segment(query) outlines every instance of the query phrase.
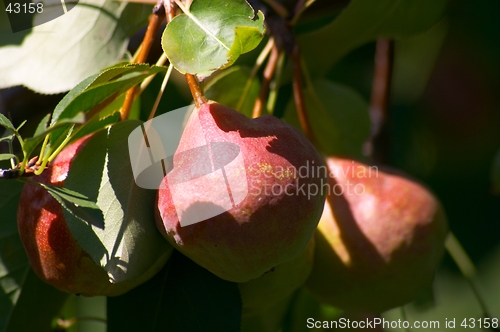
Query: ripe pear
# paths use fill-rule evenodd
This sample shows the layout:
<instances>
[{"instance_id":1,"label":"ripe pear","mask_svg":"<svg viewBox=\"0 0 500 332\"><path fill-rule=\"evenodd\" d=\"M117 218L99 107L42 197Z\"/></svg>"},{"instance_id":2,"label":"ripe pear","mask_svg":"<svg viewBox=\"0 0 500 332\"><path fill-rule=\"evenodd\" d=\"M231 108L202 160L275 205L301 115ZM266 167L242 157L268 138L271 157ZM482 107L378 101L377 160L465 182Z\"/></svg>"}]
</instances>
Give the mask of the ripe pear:
<instances>
[{"instance_id":1,"label":"ripe pear","mask_svg":"<svg viewBox=\"0 0 500 332\"><path fill-rule=\"evenodd\" d=\"M114 296L122 294L152 277L164 264L173 251L172 246L166 246L165 252L159 252L156 263L147 270L138 278L115 283L111 282L109 277L105 270L96 264L77 242L67 225L62 206L41 186L34 184L26 184L21 194L17 216L19 233L32 267L40 279L63 291L86 296ZM32 177L31 180L53 186L62 187L66 179L70 168L78 153L82 150L93 136L88 136L74 142L61 151L50 165L41 175Z\"/></svg>"},{"instance_id":2,"label":"ripe pear","mask_svg":"<svg viewBox=\"0 0 500 332\"><path fill-rule=\"evenodd\" d=\"M173 158L173 168L162 181L158 194L157 226L173 246L195 262L223 279L235 282L245 282L258 277L280 264L293 259L303 252L315 230L323 209L325 194L321 192L321 187L326 181L326 174L316 174L317 166L325 166L322 158L305 136L295 128L270 115L251 120L239 112L209 100L191 114Z\"/></svg>"},{"instance_id":3,"label":"ripe pear","mask_svg":"<svg viewBox=\"0 0 500 332\"><path fill-rule=\"evenodd\" d=\"M407 303L414 299L419 292L432 283L434 273L444 253L444 242L447 231L447 222L442 207L434 195L421 185L401 174L350 160L333 157L328 157L330 187L324 210L316 234L315 264L306 286L319 300L346 310L372 312L381 312Z\"/></svg>"},{"instance_id":4,"label":"ripe pear","mask_svg":"<svg viewBox=\"0 0 500 332\"><path fill-rule=\"evenodd\" d=\"M253 279L247 282L238 284L242 301L242 316L254 316L267 312L270 307L277 303L282 301L291 295L305 283L313 267L315 240L314 235L303 253L296 258L278 265L258 278Z\"/></svg>"}]
</instances>

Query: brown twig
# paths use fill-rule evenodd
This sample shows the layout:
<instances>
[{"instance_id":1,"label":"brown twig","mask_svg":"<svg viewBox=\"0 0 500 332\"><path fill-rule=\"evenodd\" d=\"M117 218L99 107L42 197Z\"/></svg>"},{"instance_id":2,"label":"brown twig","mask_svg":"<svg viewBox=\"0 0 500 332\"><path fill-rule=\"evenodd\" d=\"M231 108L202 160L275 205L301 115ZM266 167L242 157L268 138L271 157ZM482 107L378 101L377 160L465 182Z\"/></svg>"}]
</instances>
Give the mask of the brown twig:
<instances>
[{"instance_id":1,"label":"brown twig","mask_svg":"<svg viewBox=\"0 0 500 332\"><path fill-rule=\"evenodd\" d=\"M256 118L262 115L262 110L266 102L269 89L270 83L274 75L277 65L279 57L279 51L278 46L274 43L268 61L264 70L263 75L260 92L258 97L255 102L252 113L252 118Z\"/></svg>"},{"instance_id":2,"label":"brown twig","mask_svg":"<svg viewBox=\"0 0 500 332\"><path fill-rule=\"evenodd\" d=\"M135 58L135 63L144 63L146 60L149 53L154 40L155 35L161 24L165 15L164 8L162 4L163 0L159 0L161 1L154 7L153 12L150 16L148 26L146 32L144 36L142 45L138 55L136 59ZM120 119L124 120L128 119L132 105L134 101L135 97L136 85L127 91L124 102L120 111Z\"/></svg>"},{"instance_id":3,"label":"brown twig","mask_svg":"<svg viewBox=\"0 0 500 332\"><path fill-rule=\"evenodd\" d=\"M301 127L304 133L309 140L316 146L316 141L313 134L308 117L305 102L303 91L302 75L302 71L300 51L298 44L296 44L292 52L293 74L293 86L294 98L298 116Z\"/></svg>"},{"instance_id":4,"label":"brown twig","mask_svg":"<svg viewBox=\"0 0 500 332\"><path fill-rule=\"evenodd\" d=\"M191 74L186 73L185 76L192 95L195 103L196 107L199 108L204 104L208 101L207 100L204 96L195 77Z\"/></svg>"},{"instance_id":5,"label":"brown twig","mask_svg":"<svg viewBox=\"0 0 500 332\"><path fill-rule=\"evenodd\" d=\"M387 39L379 39L376 44L375 63L374 76L373 80L371 98L369 112L372 124L370 135L364 147L364 154L379 159L385 159L388 147L386 134L384 134L384 129L387 116L387 112L390 94L390 90L393 66L394 50L394 44L393 40ZM383 147L383 150L376 147Z\"/></svg>"}]
</instances>

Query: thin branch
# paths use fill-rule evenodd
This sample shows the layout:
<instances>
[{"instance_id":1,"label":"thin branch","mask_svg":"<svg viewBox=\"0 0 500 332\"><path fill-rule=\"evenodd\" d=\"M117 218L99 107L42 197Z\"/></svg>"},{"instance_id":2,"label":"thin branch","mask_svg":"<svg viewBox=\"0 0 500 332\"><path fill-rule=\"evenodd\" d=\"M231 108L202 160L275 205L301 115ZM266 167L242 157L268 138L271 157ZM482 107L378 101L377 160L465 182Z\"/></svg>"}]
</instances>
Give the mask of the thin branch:
<instances>
[{"instance_id":1,"label":"thin branch","mask_svg":"<svg viewBox=\"0 0 500 332\"><path fill-rule=\"evenodd\" d=\"M258 98L256 99L252 113L252 118L256 118L262 115L262 111L263 107L266 103L267 97L269 90L270 83L274 75L277 65L279 57L279 50L276 44L273 44L272 50L265 68L263 74L260 92Z\"/></svg>"},{"instance_id":2,"label":"thin branch","mask_svg":"<svg viewBox=\"0 0 500 332\"><path fill-rule=\"evenodd\" d=\"M302 72L302 60L300 54L300 49L297 43L294 48L292 53L293 73L293 88L295 103L300 124L303 131L307 138L316 146L316 141L313 134L308 117L305 102L303 91Z\"/></svg>"},{"instance_id":3,"label":"thin branch","mask_svg":"<svg viewBox=\"0 0 500 332\"><path fill-rule=\"evenodd\" d=\"M165 89L170 77L173 67L173 65L170 65L165 76L163 81L159 92L155 101L155 103L152 109L148 118L148 120L149 120L153 119Z\"/></svg>"},{"instance_id":4,"label":"thin branch","mask_svg":"<svg viewBox=\"0 0 500 332\"><path fill-rule=\"evenodd\" d=\"M136 59L135 58L135 63L144 63L146 60L149 53L154 40L155 35L160 27L162 22L165 15L164 8L162 5L162 0L154 7L153 12L150 16L148 25L142 44L141 48ZM132 105L135 99L136 85L134 87L128 90L126 94L124 102L120 111L120 119L123 120L128 119Z\"/></svg>"},{"instance_id":5,"label":"thin branch","mask_svg":"<svg viewBox=\"0 0 500 332\"><path fill-rule=\"evenodd\" d=\"M384 140L382 133L387 116L393 67L394 49L394 44L393 40L387 39L379 39L376 44L375 65L369 113L370 115L372 125L370 135L364 147L364 153L368 156L373 156L377 144L377 140ZM383 148L387 148L385 143ZM386 142L380 142L381 145Z\"/></svg>"},{"instance_id":6,"label":"thin branch","mask_svg":"<svg viewBox=\"0 0 500 332\"><path fill-rule=\"evenodd\" d=\"M199 108L204 104L208 101L207 100L204 96L199 86L198 82L194 76L190 74L185 74L186 79L192 95L195 103L196 107Z\"/></svg>"},{"instance_id":7,"label":"thin branch","mask_svg":"<svg viewBox=\"0 0 500 332\"><path fill-rule=\"evenodd\" d=\"M285 53L286 52L282 51L279 56L276 71L275 77L270 86L270 91L267 104L267 109L270 114L274 114L274 110L278 95L278 91L280 87L280 83L283 71L283 69L285 61Z\"/></svg>"},{"instance_id":8,"label":"thin branch","mask_svg":"<svg viewBox=\"0 0 500 332\"><path fill-rule=\"evenodd\" d=\"M271 37L257 59L248 79L247 80L242 94L239 99L236 110L240 111L246 98L251 86L251 84L258 72L264 62L272 49L274 44L274 39Z\"/></svg>"},{"instance_id":9,"label":"thin branch","mask_svg":"<svg viewBox=\"0 0 500 332\"><path fill-rule=\"evenodd\" d=\"M275 0L263 0L266 4L270 6L279 16L283 18L287 18L289 15L289 13L286 7L284 6L279 2Z\"/></svg>"}]
</instances>

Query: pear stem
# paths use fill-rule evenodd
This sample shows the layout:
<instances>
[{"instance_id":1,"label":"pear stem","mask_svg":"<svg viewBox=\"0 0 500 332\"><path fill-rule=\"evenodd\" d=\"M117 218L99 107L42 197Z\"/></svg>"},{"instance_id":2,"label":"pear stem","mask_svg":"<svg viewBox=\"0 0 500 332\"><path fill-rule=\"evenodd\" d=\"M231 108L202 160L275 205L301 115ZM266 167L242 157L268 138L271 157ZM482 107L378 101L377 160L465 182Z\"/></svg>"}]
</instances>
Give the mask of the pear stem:
<instances>
[{"instance_id":1,"label":"pear stem","mask_svg":"<svg viewBox=\"0 0 500 332\"><path fill-rule=\"evenodd\" d=\"M148 26L141 45L140 50L137 56L134 60L134 63L144 63L146 60L149 53L154 40L155 35L162 22L165 15L164 7L161 5L164 1L160 1L154 8L152 13L149 18ZM136 97L136 91L137 87L135 86L127 91L124 102L120 111L120 120L125 120L129 118L132 105Z\"/></svg>"},{"instance_id":2,"label":"pear stem","mask_svg":"<svg viewBox=\"0 0 500 332\"><path fill-rule=\"evenodd\" d=\"M204 96L199 86L197 79L191 74L186 73L185 76L192 95L195 103L196 107L199 108L204 104L207 103L207 99Z\"/></svg>"},{"instance_id":3,"label":"pear stem","mask_svg":"<svg viewBox=\"0 0 500 332\"><path fill-rule=\"evenodd\" d=\"M252 118L256 118L262 115L262 110L266 102L270 84L272 78L276 69L279 57L279 50L275 42L273 46L267 63L263 73L263 77L260 90L259 97L256 99L252 113Z\"/></svg>"}]
</instances>

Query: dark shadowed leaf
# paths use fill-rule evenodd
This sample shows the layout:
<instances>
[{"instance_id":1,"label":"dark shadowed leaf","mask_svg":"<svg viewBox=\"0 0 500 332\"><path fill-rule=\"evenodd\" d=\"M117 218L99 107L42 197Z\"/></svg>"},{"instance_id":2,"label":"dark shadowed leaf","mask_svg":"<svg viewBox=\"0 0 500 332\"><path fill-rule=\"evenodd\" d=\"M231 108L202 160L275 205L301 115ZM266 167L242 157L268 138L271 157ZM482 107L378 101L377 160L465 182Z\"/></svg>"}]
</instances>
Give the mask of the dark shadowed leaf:
<instances>
[{"instance_id":1,"label":"dark shadowed leaf","mask_svg":"<svg viewBox=\"0 0 500 332\"><path fill-rule=\"evenodd\" d=\"M190 260L181 254L175 251L166 267L152 279L146 283L121 296L108 299L108 332L116 332L128 330L133 331L141 330L154 332L167 331L190 332L225 331L229 332L240 331L241 301L237 284L223 280L219 278Z\"/></svg>"},{"instance_id":2,"label":"dark shadowed leaf","mask_svg":"<svg viewBox=\"0 0 500 332\"><path fill-rule=\"evenodd\" d=\"M15 181L1 181L0 186L0 331L12 332L27 331L47 332L51 330L50 326L52 320L60 309L67 295L44 283L37 277L31 269L23 246L18 234L16 217L20 194L23 187L22 183Z\"/></svg>"},{"instance_id":3,"label":"dark shadowed leaf","mask_svg":"<svg viewBox=\"0 0 500 332\"><path fill-rule=\"evenodd\" d=\"M331 23L319 30L300 36L299 41L304 56L312 75L325 75L335 63L348 53L357 47L381 37L396 38L403 38L410 37L428 30L442 18L448 0L353 0L345 10Z\"/></svg>"},{"instance_id":4,"label":"dark shadowed leaf","mask_svg":"<svg viewBox=\"0 0 500 332\"><path fill-rule=\"evenodd\" d=\"M16 216L19 199L23 184L19 182L10 180L11 181L0 181L0 331L4 331L8 324L11 316L18 302L19 296L29 268L29 262L18 234Z\"/></svg>"},{"instance_id":5,"label":"dark shadowed leaf","mask_svg":"<svg viewBox=\"0 0 500 332\"><path fill-rule=\"evenodd\" d=\"M182 73L196 74L200 78L207 77L216 70L229 66L235 62L239 56L252 50L259 44L265 33L263 14L259 11L256 15L245 0L222 0L200 1L193 1L187 13L176 16L167 26L162 37L162 46L172 64Z\"/></svg>"},{"instance_id":6,"label":"dark shadowed leaf","mask_svg":"<svg viewBox=\"0 0 500 332\"><path fill-rule=\"evenodd\" d=\"M362 147L370 132L370 120L368 110L368 104L359 93L349 87L321 79L313 83L315 93L313 95L309 89L304 92L309 120L320 150L327 155L334 154L362 158ZM300 127L294 102L291 100L287 108L284 119L289 123L299 128Z\"/></svg>"},{"instance_id":7,"label":"dark shadowed leaf","mask_svg":"<svg viewBox=\"0 0 500 332\"><path fill-rule=\"evenodd\" d=\"M62 292L40 280L30 267L27 271L18 300L7 325L5 332L33 331L42 332L52 332L52 322L61 309L69 295L70 294Z\"/></svg>"}]
</instances>

